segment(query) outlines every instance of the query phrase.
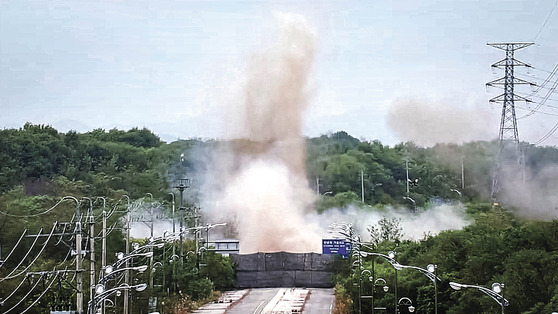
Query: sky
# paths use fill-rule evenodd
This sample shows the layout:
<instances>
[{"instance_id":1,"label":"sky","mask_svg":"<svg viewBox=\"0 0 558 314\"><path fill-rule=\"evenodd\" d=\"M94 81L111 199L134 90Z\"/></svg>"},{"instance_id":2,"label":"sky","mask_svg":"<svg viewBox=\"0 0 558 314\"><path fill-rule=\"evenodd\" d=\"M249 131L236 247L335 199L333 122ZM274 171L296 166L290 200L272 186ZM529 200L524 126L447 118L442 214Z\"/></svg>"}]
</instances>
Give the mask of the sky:
<instances>
[{"instance_id":1,"label":"sky","mask_svg":"<svg viewBox=\"0 0 558 314\"><path fill-rule=\"evenodd\" d=\"M223 107L230 104L251 56L268 48L277 32L276 17L279 13L295 13L304 16L317 35L317 49L308 85L309 101L304 116L304 134L311 137L343 130L362 140L378 140L388 145L410 140L426 146L439 142L458 142L498 138L501 104L489 103L489 99L503 93L499 88L486 89L485 84L504 75L502 70L492 70L490 65L505 58L504 51L487 46L489 42L536 42L533 46L516 51L515 58L531 65L533 69L515 67L516 77L542 84L558 63L558 0L476 0L257 1L84 0L80 1L0 0L0 128L20 128L27 122L50 125L63 132L70 130L84 132L94 129L146 127L166 141L193 138L226 138ZM558 78L554 77L531 97L533 103L516 103L520 140L535 144L558 124L558 94L552 93L547 101L538 106ZM517 94L530 95L534 91L527 86L516 86ZM558 132L539 144L558 145ZM526 117L530 107L537 111Z\"/></svg>"}]
</instances>

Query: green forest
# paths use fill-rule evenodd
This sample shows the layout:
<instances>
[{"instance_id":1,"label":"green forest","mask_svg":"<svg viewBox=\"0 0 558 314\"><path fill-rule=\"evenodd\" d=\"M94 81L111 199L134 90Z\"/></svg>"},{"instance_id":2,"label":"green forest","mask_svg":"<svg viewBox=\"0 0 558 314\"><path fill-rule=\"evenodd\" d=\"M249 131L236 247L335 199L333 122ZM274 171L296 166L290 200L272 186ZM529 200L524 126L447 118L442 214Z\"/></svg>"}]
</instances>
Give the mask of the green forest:
<instances>
[{"instance_id":1,"label":"green forest","mask_svg":"<svg viewBox=\"0 0 558 314\"><path fill-rule=\"evenodd\" d=\"M383 220L368 229L370 241L362 247L363 252L387 253L394 250L398 264L425 268L429 264L437 265L437 290L430 279L410 268L397 271L382 258L363 257L357 269L352 260L339 260L339 274L335 276L338 313L371 312L371 300L358 298L375 290L375 305L391 309L395 308L394 281L397 285L398 297L409 297L418 313L434 313L435 302L439 313L497 313L501 305L476 289L453 290L449 282L489 287L495 282L504 284L503 295L509 302L505 313L550 313L558 309L558 209L543 202L533 202L535 215L524 215L524 206L504 201L494 204L490 198L498 143L481 141L462 144L439 144L432 147L421 147L409 142L390 147L379 142L357 139L341 131L306 139L306 172L309 187L320 194L315 206L318 213L354 205L365 211L382 211L391 206L406 208L410 212L427 211L438 203L464 203L471 224L461 230L449 230L414 241L403 239L398 221ZM191 176L204 166L195 154L201 150L212 151L220 142L212 139L191 139L165 143L148 129L112 130L97 129L86 133L60 132L50 126L27 123L21 129L0 129L0 285L1 313L43 313L66 306L75 308L75 265L72 253L77 223L83 221L84 236L100 248L103 212L111 214L105 222L113 232L106 235L106 265L118 263L117 254L125 249L126 212L131 207L155 207L166 212L173 210L169 193L177 195L175 178ZM152 294L159 297L155 306L144 294L131 292L131 306L137 314L152 306L165 313L186 313L198 303L215 297L218 291L231 289L234 279L234 266L227 258L209 251L201 255L187 254L179 261L174 259L176 238L156 246L147 239L131 239L132 243L152 249L154 258L150 261L145 255L134 258L134 265L152 263L156 266L153 279L147 271L133 276L139 282L154 281ZM521 143L524 164L529 174L526 181L537 181L541 185L529 190L542 199L550 199L558 175L551 171L558 163L558 150L553 147L542 147ZM385 293L368 280L367 274L372 272L385 280L389 290ZM83 274L85 301L89 300L90 271ZM106 312L122 312L122 297L118 297ZM194 252L196 244L188 239L178 251ZM101 254L97 251L94 273L101 274ZM85 253L84 268L89 269L90 255ZM183 205L193 209L197 203ZM184 221L190 228L193 221ZM184 267L174 267L178 261Z\"/></svg>"}]
</instances>

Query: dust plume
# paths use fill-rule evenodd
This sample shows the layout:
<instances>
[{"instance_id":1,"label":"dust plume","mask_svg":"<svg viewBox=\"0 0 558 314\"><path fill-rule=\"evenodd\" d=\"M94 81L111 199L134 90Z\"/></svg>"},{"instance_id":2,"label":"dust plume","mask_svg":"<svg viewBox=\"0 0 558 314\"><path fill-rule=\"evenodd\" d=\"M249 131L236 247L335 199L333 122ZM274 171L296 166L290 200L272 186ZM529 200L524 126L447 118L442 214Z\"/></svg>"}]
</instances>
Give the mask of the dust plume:
<instances>
[{"instance_id":1,"label":"dust plume","mask_svg":"<svg viewBox=\"0 0 558 314\"><path fill-rule=\"evenodd\" d=\"M513 207L512 209L517 216L528 219L547 220L558 219L558 196L554 190L558 182L558 167L554 165L548 165L538 169L535 167L527 167L523 173L518 166L512 167L503 167L500 171L501 190L498 196L498 202L506 208Z\"/></svg>"},{"instance_id":2,"label":"dust plume","mask_svg":"<svg viewBox=\"0 0 558 314\"><path fill-rule=\"evenodd\" d=\"M465 207L460 203L455 204L441 204L428 209L417 209L417 213L410 213L408 208L388 206L381 210L366 210L353 206L343 210L339 209L330 209L323 213L319 218L323 226L333 221L347 223L351 223L356 234L360 235L362 240L366 242L370 240L370 235L368 231L368 227L377 225L382 218L393 219L399 220L399 225L402 229L403 234L402 239L414 240L415 241L422 239L425 235L435 235L444 230L459 230L473 222L465 218Z\"/></svg>"},{"instance_id":3,"label":"dust plume","mask_svg":"<svg viewBox=\"0 0 558 314\"><path fill-rule=\"evenodd\" d=\"M249 59L239 98L225 109L225 137L231 139L216 149L211 170L208 174L205 190L213 193L204 197L203 209L213 221L224 220L233 223L242 253L287 251L292 252L321 251L321 237L307 226L304 216L312 208L313 194L306 181L305 170L305 142L301 134L303 113L308 101L307 86L315 52L316 38L303 17L295 14L278 14L278 34L275 43L265 51L255 54Z\"/></svg>"},{"instance_id":4,"label":"dust plume","mask_svg":"<svg viewBox=\"0 0 558 314\"><path fill-rule=\"evenodd\" d=\"M498 125L490 120L488 112L486 108L468 108L465 106L458 108L452 105L414 99L400 99L395 101L390 108L388 116L388 124L400 141L411 141L420 146L431 146L437 143L461 143L476 140L486 140L494 138L496 130L491 126Z\"/></svg>"}]
</instances>

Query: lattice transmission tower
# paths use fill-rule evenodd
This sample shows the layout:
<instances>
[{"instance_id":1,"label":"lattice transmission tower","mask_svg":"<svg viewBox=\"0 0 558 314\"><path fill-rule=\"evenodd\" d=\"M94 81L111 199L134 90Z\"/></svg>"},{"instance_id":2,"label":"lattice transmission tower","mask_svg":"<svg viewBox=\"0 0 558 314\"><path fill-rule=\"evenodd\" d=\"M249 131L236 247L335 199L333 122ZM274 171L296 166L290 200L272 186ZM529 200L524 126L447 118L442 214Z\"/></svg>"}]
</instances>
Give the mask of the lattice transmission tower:
<instances>
[{"instance_id":1,"label":"lattice transmission tower","mask_svg":"<svg viewBox=\"0 0 558 314\"><path fill-rule=\"evenodd\" d=\"M496 168L494 172L493 177L491 197L495 200L498 193L501 189L501 184L500 180L504 149L507 144L511 144L511 150L515 155L516 165L520 165L523 162L519 150L519 140L514 101L520 101L531 102L531 100L513 93L515 84L528 84L532 86L537 85L514 76L514 67L519 66L532 67L528 64L514 59L514 51L533 45L535 43L488 43L488 45L505 51L505 58L493 64L491 68L504 68L505 72L505 76L485 84L489 86L503 85L504 89L504 93L489 100L490 103L502 103L502 109L499 133L499 148L496 163Z\"/></svg>"}]
</instances>

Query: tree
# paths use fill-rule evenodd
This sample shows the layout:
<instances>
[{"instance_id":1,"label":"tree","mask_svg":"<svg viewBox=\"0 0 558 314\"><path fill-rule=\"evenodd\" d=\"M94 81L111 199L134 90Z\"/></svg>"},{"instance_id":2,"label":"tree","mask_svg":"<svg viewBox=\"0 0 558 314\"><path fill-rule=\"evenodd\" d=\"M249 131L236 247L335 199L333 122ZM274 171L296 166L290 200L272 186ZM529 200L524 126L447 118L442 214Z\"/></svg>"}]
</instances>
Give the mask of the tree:
<instances>
[{"instance_id":1,"label":"tree","mask_svg":"<svg viewBox=\"0 0 558 314\"><path fill-rule=\"evenodd\" d=\"M377 226L372 225L372 226L367 227L371 237L370 243L375 247L380 243L386 241L399 241L403 235L402 229L400 225L401 218L394 218L388 219L387 217L383 217L383 218L379 220Z\"/></svg>"}]
</instances>

